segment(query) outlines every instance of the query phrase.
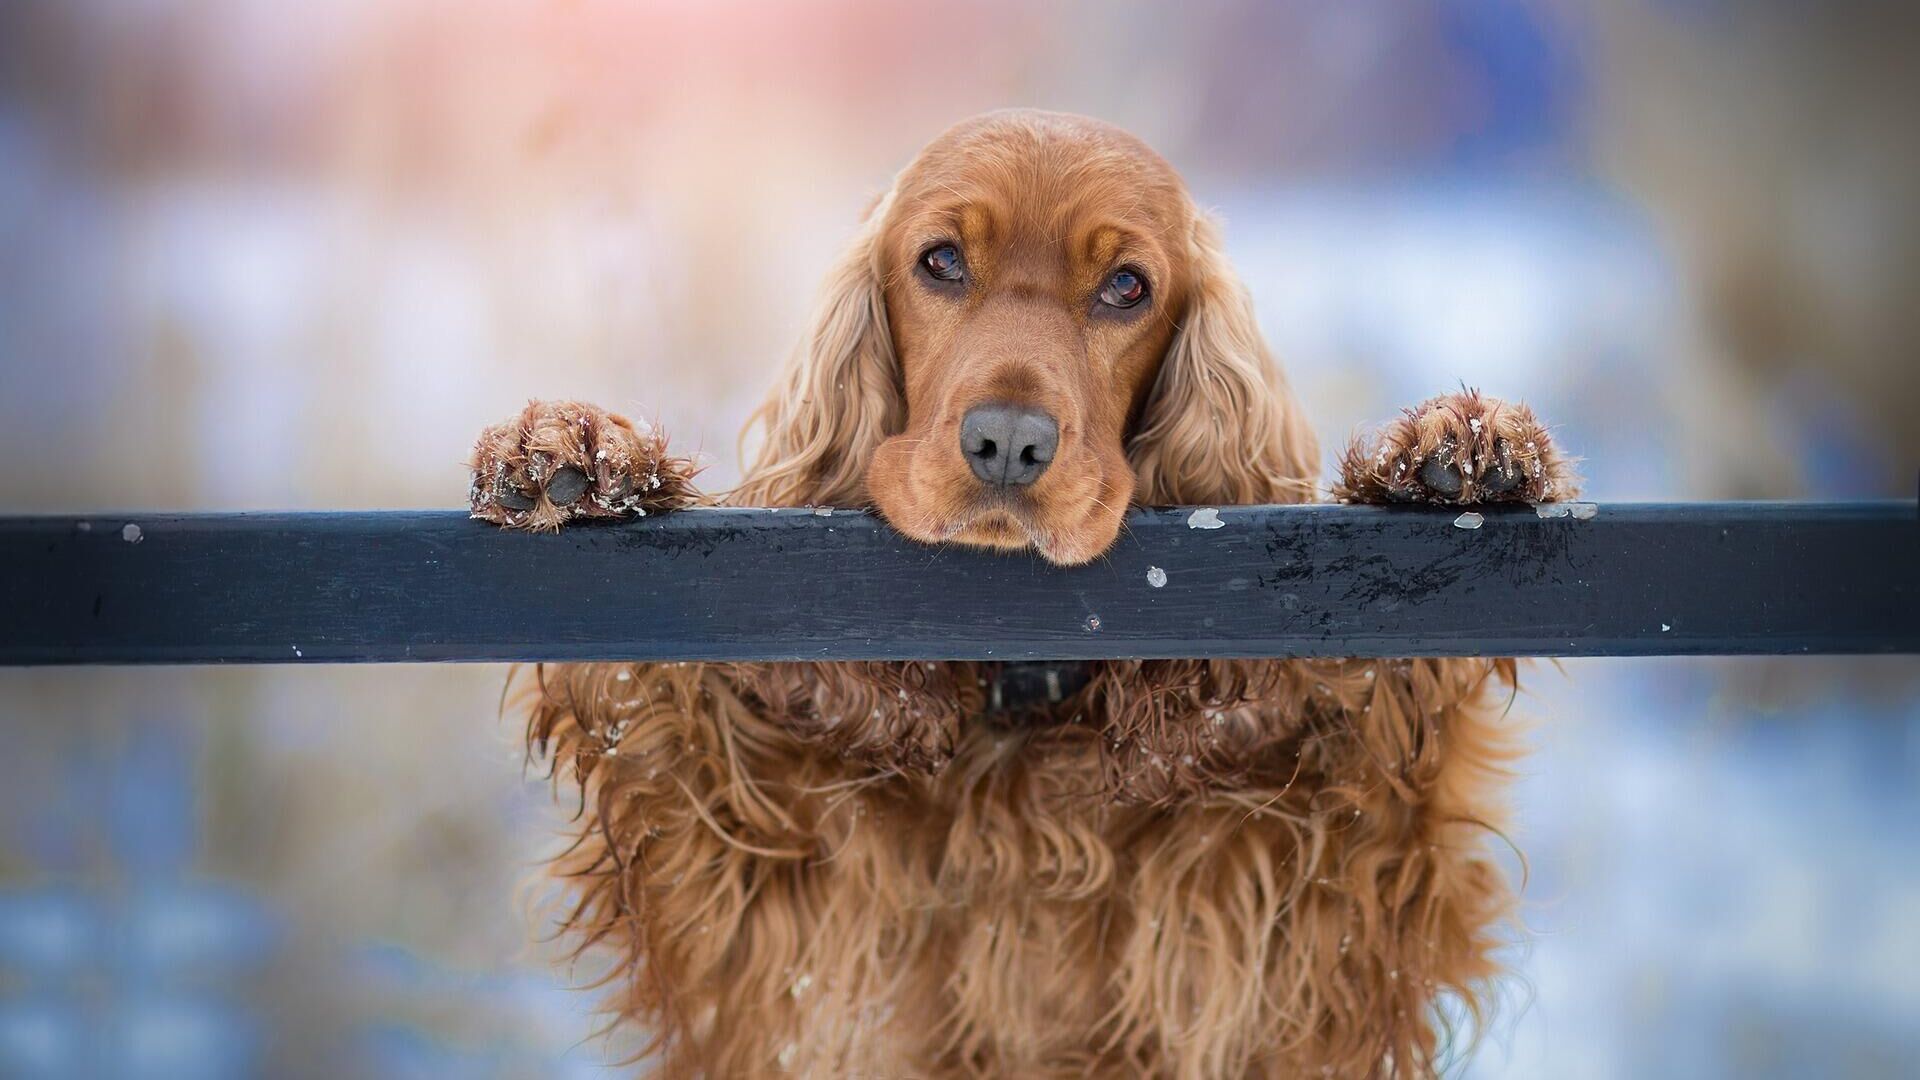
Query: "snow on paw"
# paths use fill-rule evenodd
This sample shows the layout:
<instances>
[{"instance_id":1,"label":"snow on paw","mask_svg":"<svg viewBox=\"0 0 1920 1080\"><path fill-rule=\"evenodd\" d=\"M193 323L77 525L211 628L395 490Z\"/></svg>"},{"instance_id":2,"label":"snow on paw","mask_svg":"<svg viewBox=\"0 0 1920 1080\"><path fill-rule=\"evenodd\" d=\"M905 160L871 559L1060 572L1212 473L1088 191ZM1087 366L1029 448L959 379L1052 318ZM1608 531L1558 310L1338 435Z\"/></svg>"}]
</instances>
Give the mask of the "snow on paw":
<instances>
[{"instance_id":1,"label":"snow on paw","mask_svg":"<svg viewBox=\"0 0 1920 1080\"><path fill-rule=\"evenodd\" d=\"M1469 389L1433 398L1406 412L1370 439L1355 437L1342 458L1340 480L1335 493L1342 501L1360 503L1429 503L1461 505L1507 502L1539 503L1571 499L1578 495L1578 481L1570 459L1561 453L1544 426L1524 404L1510 404Z\"/></svg>"},{"instance_id":2,"label":"snow on paw","mask_svg":"<svg viewBox=\"0 0 1920 1080\"><path fill-rule=\"evenodd\" d=\"M664 435L582 402L531 402L514 420L488 428L478 438L471 461L470 503L473 517L509 527L551 531L572 520L630 517L689 505L697 497L690 484L696 466L687 459L669 456Z\"/></svg>"}]
</instances>

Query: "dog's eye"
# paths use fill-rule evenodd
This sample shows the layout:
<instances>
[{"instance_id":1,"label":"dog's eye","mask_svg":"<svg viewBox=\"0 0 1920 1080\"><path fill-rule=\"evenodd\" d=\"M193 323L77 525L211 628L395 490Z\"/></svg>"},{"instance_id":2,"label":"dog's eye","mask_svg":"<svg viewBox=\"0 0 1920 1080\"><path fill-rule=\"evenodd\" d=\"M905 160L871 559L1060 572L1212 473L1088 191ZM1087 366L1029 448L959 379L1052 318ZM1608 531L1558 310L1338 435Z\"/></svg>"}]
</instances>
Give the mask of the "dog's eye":
<instances>
[{"instance_id":1,"label":"dog's eye","mask_svg":"<svg viewBox=\"0 0 1920 1080\"><path fill-rule=\"evenodd\" d=\"M951 245L941 245L930 249L921 256L921 265L930 276L940 281L959 281L963 275L964 265L957 247Z\"/></svg>"},{"instance_id":2,"label":"dog's eye","mask_svg":"<svg viewBox=\"0 0 1920 1080\"><path fill-rule=\"evenodd\" d=\"M1147 295L1147 284L1144 278L1131 269L1122 268L1110 277L1099 294L1100 301L1111 307L1125 309L1136 305Z\"/></svg>"}]
</instances>

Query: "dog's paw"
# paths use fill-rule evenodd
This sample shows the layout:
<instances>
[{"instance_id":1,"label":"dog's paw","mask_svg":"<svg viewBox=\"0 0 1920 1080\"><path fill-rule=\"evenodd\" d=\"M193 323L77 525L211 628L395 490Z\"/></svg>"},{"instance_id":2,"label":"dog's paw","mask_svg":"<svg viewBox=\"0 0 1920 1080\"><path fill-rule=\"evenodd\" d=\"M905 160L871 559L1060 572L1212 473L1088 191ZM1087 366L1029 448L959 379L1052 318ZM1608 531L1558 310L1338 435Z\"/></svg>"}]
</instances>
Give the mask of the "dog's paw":
<instances>
[{"instance_id":1,"label":"dog's paw","mask_svg":"<svg viewBox=\"0 0 1920 1080\"><path fill-rule=\"evenodd\" d=\"M1570 459L1563 455L1528 407L1490 398L1470 389L1433 398L1408 411L1370 440L1356 436L1343 457L1336 495L1343 502L1470 504L1502 502L1547 502L1575 498L1579 484Z\"/></svg>"},{"instance_id":2,"label":"dog's paw","mask_svg":"<svg viewBox=\"0 0 1920 1080\"><path fill-rule=\"evenodd\" d=\"M696 468L690 460L668 456L664 435L639 428L623 417L578 402L530 402L515 420L488 428L478 439L471 462L470 503L473 517L506 526L542 530L555 529L570 520L635 516L687 506L696 498L690 483Z\"/></svg>"}]
</instances>

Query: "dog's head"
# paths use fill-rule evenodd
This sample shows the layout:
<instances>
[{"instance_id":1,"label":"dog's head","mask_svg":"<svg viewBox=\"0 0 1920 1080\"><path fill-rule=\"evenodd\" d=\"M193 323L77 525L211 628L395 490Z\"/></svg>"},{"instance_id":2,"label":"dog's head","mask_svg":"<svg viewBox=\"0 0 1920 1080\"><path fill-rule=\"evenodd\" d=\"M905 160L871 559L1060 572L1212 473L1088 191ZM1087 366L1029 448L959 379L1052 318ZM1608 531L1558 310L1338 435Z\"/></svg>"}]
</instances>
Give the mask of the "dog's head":
<instances>
[{"instance_id":1,"label":"dog's head","mask_svg":"<svg viewBox=\"0 0 1920 1080\"><path fill-rule=\"evenodd\" d=\"M1263 344L1247 295L1223 260L1214 224L1197 209L1176 172L1141 141L1106 124L1062 114L1021 111L991 114L961 123L924 149L873 209L827 286L809 337L759 416L767 441L741 492L760 503L874 504L896 529L916 539L1034 550L1058 565L1087 562L1111 546L1129 504L1286 502L1305 498L1316 467L1315 449Z\"/></svg>"}]
</instances>

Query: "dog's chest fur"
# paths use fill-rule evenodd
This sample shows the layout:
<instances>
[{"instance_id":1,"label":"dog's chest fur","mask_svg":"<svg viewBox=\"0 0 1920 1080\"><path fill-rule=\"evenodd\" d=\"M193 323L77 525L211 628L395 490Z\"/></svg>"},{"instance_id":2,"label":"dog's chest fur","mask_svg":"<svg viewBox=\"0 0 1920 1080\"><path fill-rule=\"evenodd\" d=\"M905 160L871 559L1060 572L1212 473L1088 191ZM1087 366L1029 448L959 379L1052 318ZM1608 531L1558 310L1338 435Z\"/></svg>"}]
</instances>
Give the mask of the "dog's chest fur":
<instances>
[{"instance_id":1,"label":"dog's chest fur","mask_svg":"<svg viewBox=\"0 0 1920 1080\"><path fill-rule=\"evenodd\" d=\"M848 812L803 906L818 914L812 933L835 950L811 950L792 976L796 1059L817 1061L821 1076L840 1068L1029 1075L1077 1075L1158 1060L1168 1048L1152 1044L1176 1036L1225 1067L1262 1040L1268 965L1291 908L1319 910L1288 851L1297 840L1290 829L1232 804L1164 809L1126 808L1070 790L1098 774L1031 758L1032 734L983 725L968 733L944 776L933 782L876 785Z\"/></svg>"},{"instance_id":2,"label":"dog's chest fur","mask_svg":"<svg viewBox=\"0 0 1920 1080\"><path fill-rule=\"evenodd\" d=\"M978 713L959 725L945 766L931 773L875 767L819 741L859 717L885 728L890 701L910 720L938 693L778 694L764 672L676 664L554 669L532 713L530 735L580 778L592 822L553 870L570 888L568 923L586 941L623 949L612 1008L662 1039L667 1074L750 1076L780 1072L819 1076L1280 1075L1383 1060L1424 1061L1434 1046L1425 1013L1434 997L1492 972L1490 931L1509 895L1482 855L1480 823L1497 820L1482 781L1500 746L1478 702L1488 669L1445 660L1383 669L1325 670L1329 698L1351 702L1337 725L1302 729L1276 752L1291 767L1154 807L1118 803L1101 764L1111 739L1092 723L1005 724ZM844 720L809 733L767 703L800 698ZM926 664L914 674L978 690L978 683Z\"/></svg>"}]
</instances>

